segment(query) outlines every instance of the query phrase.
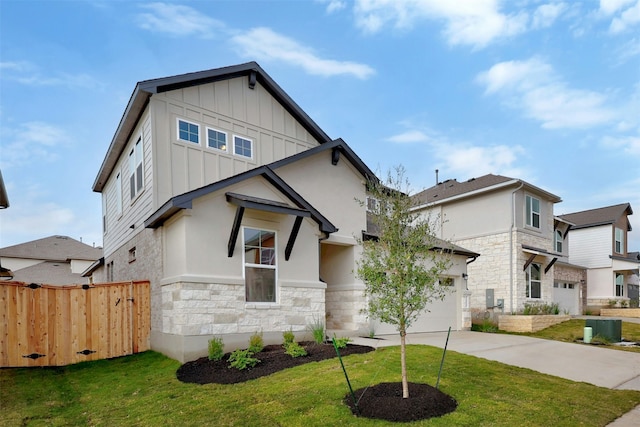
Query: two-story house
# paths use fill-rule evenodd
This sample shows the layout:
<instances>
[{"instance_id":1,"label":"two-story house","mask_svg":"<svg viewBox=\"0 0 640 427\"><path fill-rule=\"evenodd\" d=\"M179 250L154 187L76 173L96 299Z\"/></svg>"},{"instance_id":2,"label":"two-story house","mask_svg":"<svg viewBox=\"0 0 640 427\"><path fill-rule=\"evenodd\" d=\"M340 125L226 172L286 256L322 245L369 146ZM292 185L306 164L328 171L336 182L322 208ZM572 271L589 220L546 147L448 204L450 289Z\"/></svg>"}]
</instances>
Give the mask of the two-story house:
<instances>
[{"instance_id":1,"label":"two-story house","mask_svg":"<svg viewBox=\"0 0 640 427\"><path fill-rule=\"evenodd\" d=\"M573 224L568 235L568 243L570 247L570 261L587 267L588 285L588 294L587 303L589 307L596 309L608 305L611 300L625 301L625 304L638 305L638 274L640 266L640 253L628 251L628 241L627 234L632 229L628 217L634 213L629 202L617 205L576 212L559 216L563 219Z\"/></svg>"},{"instance_id":2,"label":"two-story house","mask_svg":"<svg viewBox=\"0 0 640 427\"><path fill-rule=\"evenodd\" d=\"M522 180L498 175L489 174L462 182L452 179L445 181L414 195L416 209L431 217L439 226L440 237L483 255L468 266L468 289L472 292L471 303L472 310L477 313L509 313L521 311L526 303L554 303L562 293L563 309L577 314L581 308L582 269L568 263L564 239L571 224L553 216L554 204L562 201L559 197ZM556 280L556 269L560 279Z\"/></svg>"},{"instance_id":3,"label":"two-story house","mask_svg":"<svg viewBox=\"0 0 640 427\"><path fill-rule=\"evenodd\" d=\"M53 285L84 284L89 280L82 276L83 272L102 257L102 248L91 246L67 236L54 235L44 238L0 248L0 263L7 269L11 271L12 280L29 283L44 283Z\"/></svg>"},{"instance_id":4,"label":"two-story house","mask_svg":"<svg viewBox=\"0 0 640 427\"><path fill-rule=\"evenodd\" d=\"M205 355L209 338L221 335L228 348L247 346L248 336L262 330L266 342L281 342L283 330L302 331L316 321L326 322L327 329L366 333L370 321L364 314L363 284L353 275L361 252L358 240L366 229L366 207L356 201L366 199L367 182L377 178L344 141L331 139L256 62L137 83L92 188L102 194L104 227L104 264L94 273L106 281L147 280L151 282L151 348L182 361ZM462 292L468 251L456 251L455 262L449 272L453 293ZM462 299L458 297L449 305L453 329L463 328Z\"/></svg>"}]
</instances>

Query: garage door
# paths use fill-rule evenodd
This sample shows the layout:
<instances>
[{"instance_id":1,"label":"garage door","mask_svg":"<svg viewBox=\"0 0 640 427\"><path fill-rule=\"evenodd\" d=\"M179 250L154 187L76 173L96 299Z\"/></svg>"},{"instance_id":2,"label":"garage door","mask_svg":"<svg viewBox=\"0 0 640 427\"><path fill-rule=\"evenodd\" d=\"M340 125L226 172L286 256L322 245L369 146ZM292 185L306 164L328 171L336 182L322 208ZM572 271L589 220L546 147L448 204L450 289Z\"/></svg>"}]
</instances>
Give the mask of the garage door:
<instances>
[{"instance_id":1,"label":"garage door","mask_svg":"<svg viewBox=\"0 0 640 427\"><path fill-rule=\"evenodd\" d=\"M458 315L457 302L457 295L453 293L446 296L443 301L437 301L433 303L428 307L430 311L421 314L420 316L408 330L408 333L433 332L447 331L450 326L452 330L457 330L459 321L462 316ZM397 334L398 332L395 325L386 324L377 321L373 323L375 335Z\"/></svg>"},{"instance_id":2,"label":"garage door","mask_svg":"<svg viewBox=\"0 0 640 427\"><path fill-rule=\"evenodd\" d=\"M579 294L578 285L571 283L556 282L554 283L553 296L554 302L559 304L560 309L563 314L567 310L572 315L582 314L579 311Z\"/></svg>"}]
</instances>

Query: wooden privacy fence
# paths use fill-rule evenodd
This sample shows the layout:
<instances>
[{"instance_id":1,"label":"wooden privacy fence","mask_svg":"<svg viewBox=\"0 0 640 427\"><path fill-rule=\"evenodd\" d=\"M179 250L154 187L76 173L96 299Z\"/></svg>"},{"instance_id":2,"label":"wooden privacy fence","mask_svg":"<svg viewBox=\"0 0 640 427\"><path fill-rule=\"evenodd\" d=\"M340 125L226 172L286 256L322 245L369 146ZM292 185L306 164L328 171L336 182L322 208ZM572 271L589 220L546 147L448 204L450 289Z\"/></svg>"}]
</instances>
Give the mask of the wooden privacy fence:
<instances>
[{"instance_id":1,"label":"wooden privacy fence","mask_svg":"<svg viewBox=\"0 0 640 427\"><path fill-rule=\"evenodd\" d=\"M136 353L149 349L150 323L150 282L130 282L83 285L59 286L32 284L17 282L0 282L0 367L61 366L89 360L103 359Z\"/></svg>"}]
</instances>

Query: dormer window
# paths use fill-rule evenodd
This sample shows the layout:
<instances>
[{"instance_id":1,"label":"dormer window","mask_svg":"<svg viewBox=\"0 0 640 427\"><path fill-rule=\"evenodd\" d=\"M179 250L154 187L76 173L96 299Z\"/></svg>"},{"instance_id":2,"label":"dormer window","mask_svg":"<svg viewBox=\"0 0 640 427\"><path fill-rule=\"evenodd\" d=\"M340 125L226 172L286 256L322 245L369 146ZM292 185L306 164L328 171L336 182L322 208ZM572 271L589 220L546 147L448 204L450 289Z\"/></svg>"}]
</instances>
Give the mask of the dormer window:
<instances>
[{"instance_id":1,"label":"dormer window","mask_svg":"<svg viewBox=\"0 0 640 427\"><path fill-rule=\"evenodd\" d=\"M526 225L535 228L540 228L540 200L531 196L527 195L525 196L526 212Z\"/></svg>"},{"instance_id":2,"label":"dormer window","mask_svg":"<svg viewBox=\"0 0 640 427\"><path fill-rule=\"evenodd\" d=\"M555 249L557 253L562 253L563 245L563 239L562 232L556 229L555 234Z\"/></svg>"},{"instance_id":3,"label":"dormer window","mask_svg":"<svg viewBox=\"0 0 640 427\"><path fill-rule=\"evenodd\" d=\"M621 254L625 253L624 252L624 233L622 229L616 228L615 229L615 252Z\"/></svg>"}]
</instances>

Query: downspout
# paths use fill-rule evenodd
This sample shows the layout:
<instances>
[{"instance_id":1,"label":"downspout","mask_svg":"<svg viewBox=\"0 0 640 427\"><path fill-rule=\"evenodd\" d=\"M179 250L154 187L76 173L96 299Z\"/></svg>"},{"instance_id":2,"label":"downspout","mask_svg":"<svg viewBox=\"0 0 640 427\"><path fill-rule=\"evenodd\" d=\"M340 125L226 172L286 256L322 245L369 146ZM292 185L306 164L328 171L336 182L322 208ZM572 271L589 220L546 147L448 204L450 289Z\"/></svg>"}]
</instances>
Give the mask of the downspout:
<instances>
[{"instance_id":1,"label":"downspout","mask_svg":"<svg viewBox=\"0 0 640 427\"><path fill-rule=\"evenodd\" d=\"M513 248L513 232L516 227L515 220L516 215L515 200L515 195L519 190L523 188L525 182L521 182L520 186L512 192L512 198L511 202L512 206L512 218L510 232L510 264L510 273L509 277L510 281L510 312L513 313L514 309L513 305L514 301L513 293L514 273Z\"/></svg>"}]
</instances>

